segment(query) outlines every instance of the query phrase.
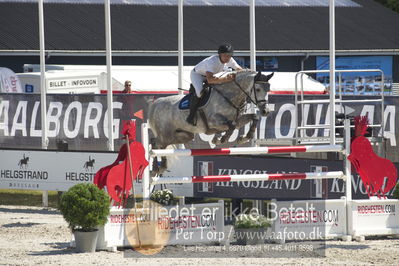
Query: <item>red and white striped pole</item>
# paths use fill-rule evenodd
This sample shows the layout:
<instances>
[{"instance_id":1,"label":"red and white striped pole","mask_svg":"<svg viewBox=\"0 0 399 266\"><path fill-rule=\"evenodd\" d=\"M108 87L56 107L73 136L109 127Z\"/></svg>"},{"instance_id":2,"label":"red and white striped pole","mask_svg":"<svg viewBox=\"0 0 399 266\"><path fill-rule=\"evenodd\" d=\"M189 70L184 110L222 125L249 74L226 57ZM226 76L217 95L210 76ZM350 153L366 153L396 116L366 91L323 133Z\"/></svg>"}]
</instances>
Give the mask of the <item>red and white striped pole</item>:
<instances>
[{"instance_id":1,"label":"red and white striped pole","mask_svg":"<svg viewBox=\"0 0 399 266\"><path fill-rule=\"evenodd\" d=\"M261 181L284 180L289 180L298 179L305 180L324 179L345 178L343 171L334 171L332 172L323 172L293 173L271 174L263 174L241 175L218 175L202 176L180 177L159 177L153 179L152 185L161 184L188 183L218 182L227 182L250 181Z\"/></svg>"},{"instance_id":2,"label":"red and white striped pole","mask_svg":"<svg viewBox=\"0 0 399 266\"><path fill-rule=\"evenodd\" d=\"M343 145L304 145L302 146L285 146L263 147L249 147L229 148L207 149L155 149L151 150L150 155L153 156L201 156L224 155L256 155L267 154L290 153L295 153L299 152L303 153L310 152L339 152L343 151Z\"/></svg>"}]
</instances>

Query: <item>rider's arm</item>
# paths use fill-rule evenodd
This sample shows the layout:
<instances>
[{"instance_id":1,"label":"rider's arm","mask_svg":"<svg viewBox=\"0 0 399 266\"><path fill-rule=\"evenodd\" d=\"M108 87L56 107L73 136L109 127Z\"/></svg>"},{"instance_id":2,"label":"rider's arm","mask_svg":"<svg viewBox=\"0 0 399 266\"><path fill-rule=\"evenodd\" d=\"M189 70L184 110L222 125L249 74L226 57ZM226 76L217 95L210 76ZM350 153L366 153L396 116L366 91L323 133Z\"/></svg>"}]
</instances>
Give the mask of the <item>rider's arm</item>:
<instances>
[{"instance_id":1,"label":"rider's arm","mask_svg":"<svg viewBox=\"0 0 399 266\"><path fill-rule=\"evenodd\" d=\"M234 74L229 74L223 77L216 77L215 78L214 73L207 71L206 74L207 82L210 84L219 84L228 82L234 80L235 77Z\"/></svg>"},{"instance_id":2,"label":"rider's arm","mask_svg":"<svg viewBox=\"0 0 399 266\"><path fill-rule=\"evenodd\" d=\"M242 70L243 68L237 63L233 57L232 57L228 63L228 66L235 70Z\"/></svg>"}]
</instances>

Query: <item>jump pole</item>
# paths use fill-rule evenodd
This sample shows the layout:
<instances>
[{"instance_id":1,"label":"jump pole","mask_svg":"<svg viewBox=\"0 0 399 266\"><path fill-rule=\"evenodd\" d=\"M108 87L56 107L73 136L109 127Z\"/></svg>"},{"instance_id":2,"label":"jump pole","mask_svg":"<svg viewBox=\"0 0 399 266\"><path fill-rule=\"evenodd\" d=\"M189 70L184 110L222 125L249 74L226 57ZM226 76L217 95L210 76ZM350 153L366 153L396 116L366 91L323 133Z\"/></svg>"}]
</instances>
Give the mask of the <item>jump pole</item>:
<instances>
[{"instance_id":1,"label":"jump pole","mask_svg":"<svg viewBox=\"0 0 399 266\"><path fill-rule=\"evenodd\" d=\"M304 145L302 146L285 146L263 147L249 147L229 148L207 149L155 149L150 151L150 156L202 156L225 155L250 155L273 154L299 152L341 152L344 150L342 145Z\"/></svg>"},{"instance_id":2,"label":"jump pole","mask_svg":"<svg viewBox=\"0 0 399 266\"><path fill-rule=\"evenodd\" d=\"M218 182L228 182L251 181L262 181L285 180L312 180L341 178L342 179L346 177L342 171L334 171L332 172L310 172L306 173L272 174L263 174L241 175L216 175L202 176L180 177L159 177L153 179L152 185L161 184L188 183Z\"/></svg>"}]
</instances>

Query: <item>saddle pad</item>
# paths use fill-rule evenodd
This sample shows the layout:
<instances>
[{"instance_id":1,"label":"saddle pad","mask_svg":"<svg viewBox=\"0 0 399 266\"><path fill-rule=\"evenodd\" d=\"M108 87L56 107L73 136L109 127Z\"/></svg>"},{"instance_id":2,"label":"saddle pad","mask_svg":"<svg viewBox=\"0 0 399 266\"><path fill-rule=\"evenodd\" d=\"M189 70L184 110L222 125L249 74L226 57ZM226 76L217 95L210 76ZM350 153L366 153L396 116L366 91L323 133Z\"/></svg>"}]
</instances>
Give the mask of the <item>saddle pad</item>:
<instances>
[{"instance_id":1,"label":"saddle pad","mask_svg":"<svg viewBox=\"0 0 399 266\"><path fill-rule=\"evenodd\" d=\"M192 91L190 93L186 95L180 100L179 105L179 109L182 110L186 110L190 108L190 100ZM200 107L204 106L208 101L210 97L212 89L210 88L205 91L205 95L202 97L201 98L199 106Z\"/></svg>"}]
</instances>

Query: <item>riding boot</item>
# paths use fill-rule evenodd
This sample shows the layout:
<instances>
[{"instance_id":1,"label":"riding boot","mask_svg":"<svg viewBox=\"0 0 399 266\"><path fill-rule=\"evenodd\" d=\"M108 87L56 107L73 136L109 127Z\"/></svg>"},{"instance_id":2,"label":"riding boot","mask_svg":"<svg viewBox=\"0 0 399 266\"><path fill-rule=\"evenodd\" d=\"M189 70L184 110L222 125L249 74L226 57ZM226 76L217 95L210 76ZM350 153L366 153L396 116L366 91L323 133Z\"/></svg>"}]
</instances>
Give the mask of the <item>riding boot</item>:
<instances>
[{"instance_id":1,"label":"riding boot","mask_svg":"<svg viewBox=\"0 0 399 266\"><path fill-rule=\"evenodd\" d=\"M197 123L196 114L199 106L200 100L201 99L197 97L195 93L192 93L190 100L190 111L189 115L186 120L188 123L194 126L196 126L196 121Z\"/></svg>"}]
</instances>

